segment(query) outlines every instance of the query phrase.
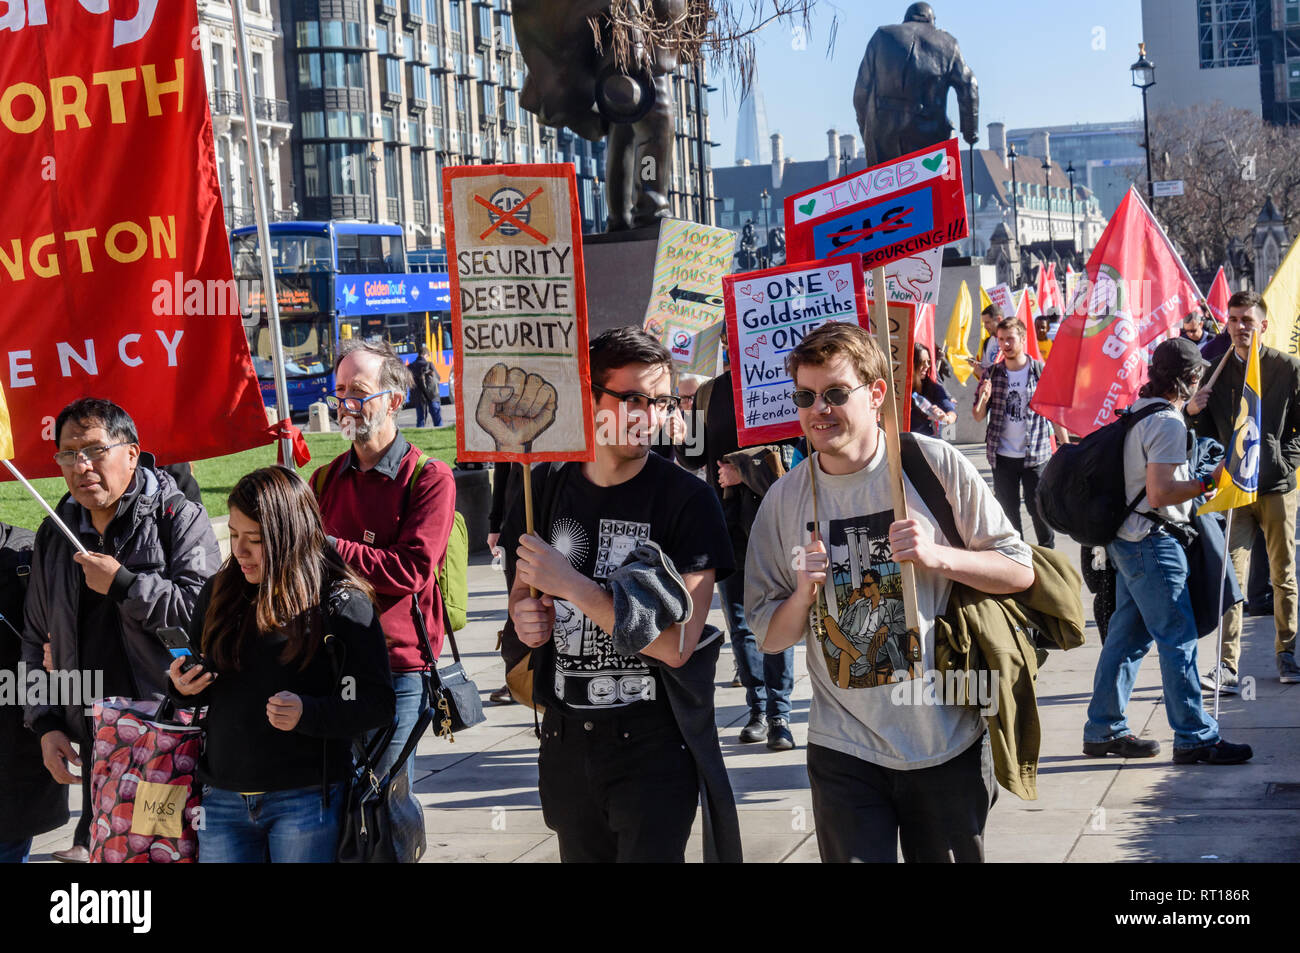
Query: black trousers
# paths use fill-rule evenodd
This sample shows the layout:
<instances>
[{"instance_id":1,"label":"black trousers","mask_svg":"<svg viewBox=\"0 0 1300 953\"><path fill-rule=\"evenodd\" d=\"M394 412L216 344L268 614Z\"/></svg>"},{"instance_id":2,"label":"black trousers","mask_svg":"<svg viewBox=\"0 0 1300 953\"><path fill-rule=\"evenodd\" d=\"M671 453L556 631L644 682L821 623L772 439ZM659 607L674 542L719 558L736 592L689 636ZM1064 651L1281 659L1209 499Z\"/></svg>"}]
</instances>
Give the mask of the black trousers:
<instances>
[{"instance_id":1,"label":"black trousers","mask_svg":"<svg viewBox=\"0 0 1300 953\"><path fill-rule=\"evenodd\" d=\"M1054 530L1040 517L1036 504L1036 494L1045 463L1034 467L1026 466L1023 459L997 455L992 470L994 495L1002 506L1015 529L1024 538L1021 515L1021 488L1023 487L1025 505L1029 510L1036 535L1037 544L1045 548L1054 548L1055 539Z\"/></svg>"},{"instance_id":2,"label":"black trousers","mask_svg":"<svg viewBox=\"0 0 1300 953\"><path fill-rule=\"evenodd\" d=\"M919 770L892 770L810 742L807 760L818 846L823 863L865 862L896 863L900 845L904 860L910 863L984 862L983 835L987 815L998 793L987 733L966 750L943 764Z\"/></svg>"},{"instance_id":3,"label":"black trousers","mask_svg":"<svg viewBox=\"0 0 1300 953\"><path fill-rule=\"evenodd\" d=\"M675 723L664 719L661 715L594 718L564 717L548 708L543 720L539 764L539 791L545 823L558 834L561 861L597 863L626 862L681 863L700 799L696 765Z\"/></svg>"}]
</instances>

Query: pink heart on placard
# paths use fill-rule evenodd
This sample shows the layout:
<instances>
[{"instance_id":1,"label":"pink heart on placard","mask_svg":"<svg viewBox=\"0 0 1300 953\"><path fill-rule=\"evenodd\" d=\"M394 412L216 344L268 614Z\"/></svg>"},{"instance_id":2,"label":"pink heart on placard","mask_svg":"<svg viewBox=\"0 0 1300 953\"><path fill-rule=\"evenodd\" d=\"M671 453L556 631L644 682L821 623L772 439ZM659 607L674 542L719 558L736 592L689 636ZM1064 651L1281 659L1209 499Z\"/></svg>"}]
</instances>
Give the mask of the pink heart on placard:
<instances>
[{"instance_id":1,"label":"pink heart on placard","mask_svg":"<svg viewBox=\"0 0 1300 953\"><path fill-rule=\"evenodd\" d=\"M758 359L760 354L760 348L758 344L752 345L744 348L745 353L751 358Z\"/></svg>"},{"instance_id":2,"label":"pink heart on placard","mask_svg":"<svg viewBox=\"0 0 1300 953\"><path fill-rule=\"evenodd\" d=\"M756 294L752 295L752 300L756 303L761 305L765 299L765 295L761 293Z\"/></svg>"},{"instance_id":3,"label":"pink heart on placard","mask_svg":"<svg viewBox=\"0 0 1300 953\"><path fill-rule=\"evenodd\" d=\"M837 291L843 291L849 284L849 282L844 280L837 280L836 285Z\"/></svg>"},{"instance_id":4,"label":"pink heart on placard","mask_svg":"<svg viewBox=\"0 0 1300 953\"><path fill-rule=\"evenodd\" d=\"M748 297L751 293L751 286L747 285L745 286L741 286L739 290Z\"/></svg>"},{"instance_id":5,"label":"pink heart on placard","mask_svg":"<svg viewBox=\"0 0 1300 953\"><path fill-rule=\"evenodd\" d=\"M833 280L837 278L839 273L839 269L830 269L828 273L829 278Z\"/></svg>"},{"instance_id":6,"label":"pink heart on placard","mask_svg":"<svg viewBox=\"0 0 1300 953\"><path fill-rule=\"evenodd\" d=\"M759 344L766 345L768 342L768 336L764 333L757 338L756 341Z\"/></svg>"}]
</instances>

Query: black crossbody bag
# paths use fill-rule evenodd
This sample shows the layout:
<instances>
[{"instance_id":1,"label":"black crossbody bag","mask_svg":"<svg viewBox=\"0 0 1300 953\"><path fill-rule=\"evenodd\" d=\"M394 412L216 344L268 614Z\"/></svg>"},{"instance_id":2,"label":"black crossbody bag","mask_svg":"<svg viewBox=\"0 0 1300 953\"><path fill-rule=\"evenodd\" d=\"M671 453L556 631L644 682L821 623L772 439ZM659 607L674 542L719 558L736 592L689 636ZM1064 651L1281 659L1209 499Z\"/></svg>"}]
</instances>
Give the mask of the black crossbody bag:
<instances>
[{"instance_id":1,"label":"black crossbody bag","mask_svg":"<svg viewBox=\"0 0 1300 953\"><path fill-rule=\"evenodd\" d=\"M485 720L479 688L466 674L462 664L442 594L435 581L435 590L442 610L445 634L451 648L454 660L452 664L439 669L433 654L425 623L415 595L411 595L411 611L423 654L429 667L426 684L430 708L437 711L436 735L447 737L449 742L454 743L454 732L465 730Z\"/></svg>"}]
</instances>

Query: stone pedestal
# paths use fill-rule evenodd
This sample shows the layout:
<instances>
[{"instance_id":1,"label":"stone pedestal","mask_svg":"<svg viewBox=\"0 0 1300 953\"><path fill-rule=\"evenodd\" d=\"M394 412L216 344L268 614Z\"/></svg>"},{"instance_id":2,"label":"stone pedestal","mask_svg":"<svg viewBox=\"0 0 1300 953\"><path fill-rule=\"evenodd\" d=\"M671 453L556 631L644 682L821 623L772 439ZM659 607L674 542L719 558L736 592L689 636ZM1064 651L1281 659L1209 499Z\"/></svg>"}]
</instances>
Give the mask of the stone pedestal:
<instances>
[{"instance_id":1,"label":"stone pedestal","mask_svg":"<svg viewBox=\"0 0 1300 953\"><path fill-rule=\"evenodd\" d=\"M308 410L309 414L308 432L315 433L326 433L331 432L330 416L328 406L323 402L318 401L310 405Z\"/></svg>"},{"instance_id":2,"label":"stone pedestal","mask_svg":"<svg viewBox=\"0 0 1300 953\"><path fill-rule=\"evenodd\" d=\"M583 243L589 335L593 339L604 330L627 325L641 327L652 291L654 264L660 229L656 226L607 234L583 236Z\"/></svg>"}]
</instances>

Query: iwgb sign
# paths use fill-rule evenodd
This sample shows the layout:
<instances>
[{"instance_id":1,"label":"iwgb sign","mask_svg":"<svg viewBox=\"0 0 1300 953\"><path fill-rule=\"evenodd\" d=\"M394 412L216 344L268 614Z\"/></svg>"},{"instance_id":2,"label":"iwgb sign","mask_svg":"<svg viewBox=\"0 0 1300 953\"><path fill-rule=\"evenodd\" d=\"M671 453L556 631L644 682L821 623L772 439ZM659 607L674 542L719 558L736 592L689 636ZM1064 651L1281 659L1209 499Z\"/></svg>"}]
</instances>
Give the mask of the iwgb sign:
<instances>
[{"instance_id":1,"label":"iwgb sign","mask_svg":"<svg viewBox=\"0 0 1300 953\"><path fill-rule=\"evenodd\" d=\"M788 224L788 252L790 260L805 261L861 256L864 270L914 257L968 236L968 225L957 141L951 138L941 143L785 198L785 219Z\"/></svg>"}]
</instances>

